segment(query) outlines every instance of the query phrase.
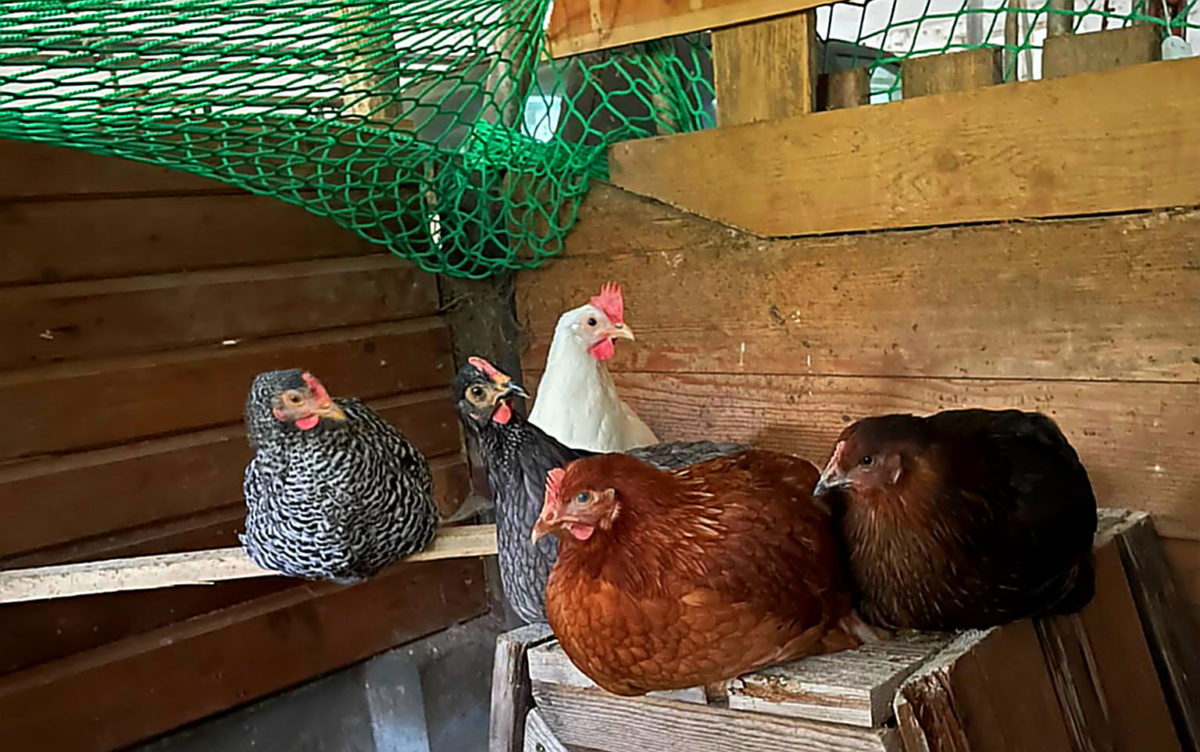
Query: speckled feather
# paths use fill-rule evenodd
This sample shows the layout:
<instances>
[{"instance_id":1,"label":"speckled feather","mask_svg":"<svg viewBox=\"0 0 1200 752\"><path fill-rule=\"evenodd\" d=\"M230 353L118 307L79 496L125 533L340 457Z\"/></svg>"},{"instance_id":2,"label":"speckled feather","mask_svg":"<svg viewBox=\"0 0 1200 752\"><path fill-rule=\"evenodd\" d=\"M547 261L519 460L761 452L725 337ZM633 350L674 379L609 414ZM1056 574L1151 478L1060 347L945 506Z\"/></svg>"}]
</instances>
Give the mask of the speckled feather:
<instances>
[{"instance_id":1,"label":"speckled feather","mask_svg":"<svg viewBox=\"0 0 1200 752\"><path fill-rule=\"evenodd\" d=\"M549 621L567 654L582 671L608 691L629 695L694 686L727 679L760 667L806 655L851 648L860 642L842 627L852 613L849 580L827 512L812 502L810 491L819 473L806 460L768 452L747 451L666 474L626 456L595 457L570 466L563 481L564 498L584 488L615 487L620 511L610 530L598 529L588 541L565 540L547 589Z\"/></svg>"},{"instance_id":2,"label":"speckled feather","mask_svg":"<svg viewBox=\"0 0 1200 752\"><path fill-rule=\"evenodd\" d=\"M367 578L395 561L424 549L433 540L439 519L427 460L402 434L360 401L346 397L335 400L348 417L345 422L325 420L307 432L273 419L269 396L285 381L297 382L300 371L263 373L255 382L247 403L246 419L248 439L257 452L245 471L244 492L247 505L246 533L240 538L248 554L259 566L293 576L347 583Z\"/></svg>"},{"instance_id":3,"label":"speckled feather","mask_svg":"<svg viewBox=\"0 0 1200 752\"><path fill-rule=\"evenodd\" d=\"M557 543L552 537L544 538L535 545L529 537L543 505L546 476L551 469L562 467L571 461L594 453L567 447L530 422L516 410L507 424L488 421L481 426L464 413L466 403L461 400L470 383L489 383L489 378L470 364L460 370L452 389L468 430L476 436L486 469L496 511L498 555L502 584L506 598L519 617L527 623L546 622L545 586L557 556ZM631 453L664 469L678 468L745 450L744 446L732 443L699 441L695 442L671 442L638 449Z\"/></svg>"}]
</instances>

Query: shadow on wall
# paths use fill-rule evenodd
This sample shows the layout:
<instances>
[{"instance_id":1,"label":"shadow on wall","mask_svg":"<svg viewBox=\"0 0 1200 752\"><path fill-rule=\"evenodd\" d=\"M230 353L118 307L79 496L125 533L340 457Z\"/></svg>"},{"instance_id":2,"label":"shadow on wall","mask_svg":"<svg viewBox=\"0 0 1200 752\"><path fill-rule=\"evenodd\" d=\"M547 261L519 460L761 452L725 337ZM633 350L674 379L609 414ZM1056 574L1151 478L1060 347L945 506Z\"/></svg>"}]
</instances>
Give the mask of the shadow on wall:
<instances>
[{"instance_id":1,"label":"shadow on wall","mask_svg":"<svg viewBox=\"0 0 1200 752\"><path fill-rule=\"evenodd\" d=\"M496 619L486 616L457 626L256 703L204 721L133 749L137 752L257 752L280 750L291 752L481 752L487 749L491 673L496 635L501 631Z\"/></svg>"}]
</instances>

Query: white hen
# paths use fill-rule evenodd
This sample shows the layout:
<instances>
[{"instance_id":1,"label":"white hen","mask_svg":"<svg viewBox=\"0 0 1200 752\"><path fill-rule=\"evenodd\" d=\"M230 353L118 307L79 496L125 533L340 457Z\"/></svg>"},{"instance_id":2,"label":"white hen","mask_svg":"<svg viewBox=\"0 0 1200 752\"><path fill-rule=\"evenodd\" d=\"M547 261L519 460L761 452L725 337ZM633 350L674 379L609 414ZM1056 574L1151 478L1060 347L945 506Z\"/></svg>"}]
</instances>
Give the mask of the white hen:
<instances>
[{"instance_id":1,"label":"white hen","mask_svg":"<svg viewBox=\"0 0 1200 752\"><path fill-rule=\"evenodd\" d=\"M619 396L604 362L614 355L616 338L634 340L634 334L623 320L623 300L620 288L609 282L587 304L562 314L556 326L536 400L529 417L531 422L567 446L598 452L622 452L637 447L659 443L654 433Z\"/></svg>"}]
</instances>

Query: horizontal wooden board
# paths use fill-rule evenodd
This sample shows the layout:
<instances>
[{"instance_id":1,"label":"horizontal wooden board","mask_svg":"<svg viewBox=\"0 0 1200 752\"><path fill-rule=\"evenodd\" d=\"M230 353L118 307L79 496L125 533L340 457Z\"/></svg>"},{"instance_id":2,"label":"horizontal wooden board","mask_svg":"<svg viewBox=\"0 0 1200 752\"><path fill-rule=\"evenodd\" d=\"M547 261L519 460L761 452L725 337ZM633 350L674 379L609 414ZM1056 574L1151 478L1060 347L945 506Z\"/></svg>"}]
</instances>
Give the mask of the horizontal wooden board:
<instances>
[{"instance_id":1,"label":"horizontal wooden board","mask_svg":"<svg viewBox=\"0 0 1200 752\"><path fill-rule=\"evenodd\" d=\"M0 468L0 512L8 522L0 528L0 559L15 554L198 513L240 501L243 470L251 455L241 424L64 457L28 461ZM374 400L370 404L428 456L457 455L461 447L459 420L449 399L441 389ZM456 479L449 477L445 504L453 504L465 496Z\"/></svg>"},{"instance_id":2,"label":"horizontal wooden board","mask_svg":"<svg viewBox=\"0 0 1200 752\"><path fill-rule=\"evenodd\" d=\"M324 583L286 590L239 606L73 656L0 679L0 732L13 749L40 748L88 752L114 749L264 695L487 611L484 571L480 559L463 559L401 567L386 576L347 589Z\"/></svg>"},{"instance_id":3,"label":"horizontal wooden board","mask_svg":"<svg viewBox=\"0 0 1200 752\"><path fill-rule=\"evenodd\" d=\"M0 674L32 666L298 585L298 580L276 577L220 582L210 586L180 587L0 605L0 623L7 625L0 633ZM244 530L245 508L240 499L236 504L203 513L187 520L130 531L114 530L102 536L103 540L46 550L3 563L4 569L71 562L240 546L237 535ZM447 514L454 511L464 498L468 475L466 463L456 454L431 459L438 506Z\"/></svg>"},{"instance_id":4,"label":"horizontal wooden board","mask_svg":"<svg viewBox=\"0 0 1200 752\"><path fill-rule=\"evenodd\" d=\"M54 198L103 194L233 193L238 189L185 172L113 157L100 156L79 150L28 142L0 139L0 202L15 199Z\"/></svg>"},{"instance_id":5,"label":"horizontal wooden board","mask_svg":"<svg viewBox=\"0 0 1200 752\"><path fill-rule=\"evenodd\" d=\"M21 287L7 288L0 297L0 331L4 331L6 345L0 353L0 369L25 367L52 362L155 351L388 321L435 313L439 304L435 278L388 253L365 257Z\"/></svg>"},{"instance_id":6,"label":"horizontal wooden board","mask_svg":"<svg viewBox=\"0 0 1200 752\"><path fill-rule=\"evenodd\" d=\"M763 236L786 236L1123 211L1200 204L1200 174L1191 166L1200 162L1200 59L1186 59L1129 67L1059 79L1025 82L727 128L618 143L609 152L612 182L635 192ZM1145 148L1144 144L1172 143L1171 149Z\"/></svg>"},{"instance_id":7,"label":"horizontal wooden board","mask_svg":"<svg viewBox=\"0 0 1200 752\"><path fill-rule=\"evenodd\" d=\"M687 4L665 0L641 0L637 2L623 2L619 0L557 0L553 6L548 31L548 43L551 57L560 57L693 32L738 24L827 4L829 0L690 0Z\"/></svg>"},{"instance_id":8,"label":"horizontal wooden board","mask_svg":"<svg viewBox=\"0 0 1200 752\"><path fill-rule=\"evenodd\" d=\"M142 438L197 429L240 420L248 387L256 373L274 368L304 367L317 374L333 394L370 399L389 394L445 386L452 373L449 332L436 318L292 336L237 346L204 348L143 356L62 364L0 374L0 394L7 403L21 405L21 430L0 434L0 460L116 444Z\"/></svg>"},{"instance_id":9,"label":"horizontal wooden board","mask_svg":"<svg viewBox=\"0 0 1200 752\"><path fill-rule=\"evenodd\" d=\"M1080 453L1101 505L1151 511L1159 530L1164 536L1200 540L1200 505L1195 504L1196 468L1200 466L1200 448L1194 416L1200 409L1200 385L947 379L916 379L716 374L620 373L613 375L621 394L662 440L733 440L805 457L823 466L841 429L854 420L871 415L895 412L926 414L944 409L975 407L1038 410L1054 418ZM536 386L535 374L525 380Z\"/></svg>"},{"instance_id":10,"label":"horizontal wooden board","mask_svg":"<svg viewBox=\"0 0 1200 752\"><path fill-rule=\"evenodd\" d=\"M558 315L588 299L609 278L622 282L627 319L638 341L620 344L609 369L693 372L1200 381L1200 321L1190 313L1200 295L1200 211L772 241L753 238L607 187L597 187L585 204L585 212L560 261L518 278L517 311L527 337L526 368L544 363Z\"/></svg>"},{"instance_id":11,"label":"horizontal wooden board","mask_svg":"<svg viewBox=\"0 0 1200 752\"><path fill-rule=\"evenodd\" d=\"M0 204L0 232L6 253L0 254L0 284L53 282L326 258L380 253L380 248L327 219L269 197L240 194L217 196L118 199Z\"/></svg>"}]
</instances>

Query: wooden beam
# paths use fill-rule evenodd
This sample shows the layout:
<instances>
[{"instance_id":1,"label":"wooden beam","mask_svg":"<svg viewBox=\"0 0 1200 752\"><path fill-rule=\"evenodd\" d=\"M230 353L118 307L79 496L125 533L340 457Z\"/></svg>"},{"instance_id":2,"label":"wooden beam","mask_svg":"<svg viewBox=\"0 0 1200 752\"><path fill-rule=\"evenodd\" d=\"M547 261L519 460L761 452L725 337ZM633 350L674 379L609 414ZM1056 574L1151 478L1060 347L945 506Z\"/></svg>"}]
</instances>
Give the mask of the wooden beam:
<instances>
[{"instance_id":1,"label":"wooden beam","mask_svg":"<svg viewBox=\"0 0 1200 752\"><path fill-rule=\"evenodd\" d=\"M1200 173L1191 167L1200 162L1200 59L1184 59L1047 81L1034 81L775 121L615 144L609 153L612 178L617 185L699 215L764 236L788 236L1125 211L1200 204ZM1098 127L1122 133L1117 141L1096 136ZM1145 148L1144 144L1171 144L1171 149Z\"/></svg>"},{"instance_id":2,"label":"wooden beam","mask_svg":"<svg viewBox=\"0 0 1200 752\"><path fill-rule=\"evenodd\" d=\"M718 122L721 127L771 120L813 112L815 108L816 80L819 62L815 28L815 10L715 30L712 35L712 51Z\"/></svg>"},{"instance_id":3,"label":"wooden beam","mask_svg":"<svg viewBox=\"0 0 1200 752\"><path fill-rule=\"evenodd\" d=\"M687 4L668 0L641 0L634 2L619 0L558 0L553 7L548 32L548 45L551 56L556 58L699 31L720 28L830 4L831 0L690 0Z\"/></svg>"},{"instance_id":4,"label":"wooden beam","mask_svg":"<svg viewBox=\"0 0 1200 752\"><path fill-rule=\"evenodd\" d=\"M0 571L0 604L124 591L195 585L206 585L221 581L278 575L255 565L241 548L230 548L15 570ZM403 563L487 556L496 554L495 525L444 528L428 549L405 559Z\"/></svg>"},{"instance_id":5,"label":"wooden beam","mask_svg":"<svg viewBox=\"0 0 1200 752\"><path fill-rule=\"evenodd\" d=\"M1159 24L1141 23L1122 28L1076 35L1066 34L1048 36L1043 49L1043 79L1049 79L1083 73L1103 71L1120 67L1152 62L1161 60L1162 50L1162 33Z\"/></svg>"},{"instance_id":6,"label":"wooden beam","mask_svg":"<svg viewBox=\"0 0 1200 752\"><path fill-rule=\"evenodd\" d=\"M530 624L497 636L493 668L488 752L524 752L529 727L527 717L532 706L532 699L527 651L554 638L548 624Z\"/></svg>"},{"instance_id":7,"label":"wooden beam","mask_svg":"<svg viewBox=\"0 0 1200 752\"><path fill-rule=\"evenodd\" d=\"M909 99L924 96L968 91L1002 83L1003 79L1003 52L997 48L980 48L951 53L910 58L902 63L902 98Z\"/></svg>"},{"instance_id":8,"label":"wooden beam","mask_svg":"<svg viewBox=\"0 0 1200 752\"><path fill-rule=\"evenodd\" d=\"M819 75L817 81L816 108L820 110L844 109L868 104L870 99L870 73L868 68L860 67Z\"/></svg>"}]
</instances>

